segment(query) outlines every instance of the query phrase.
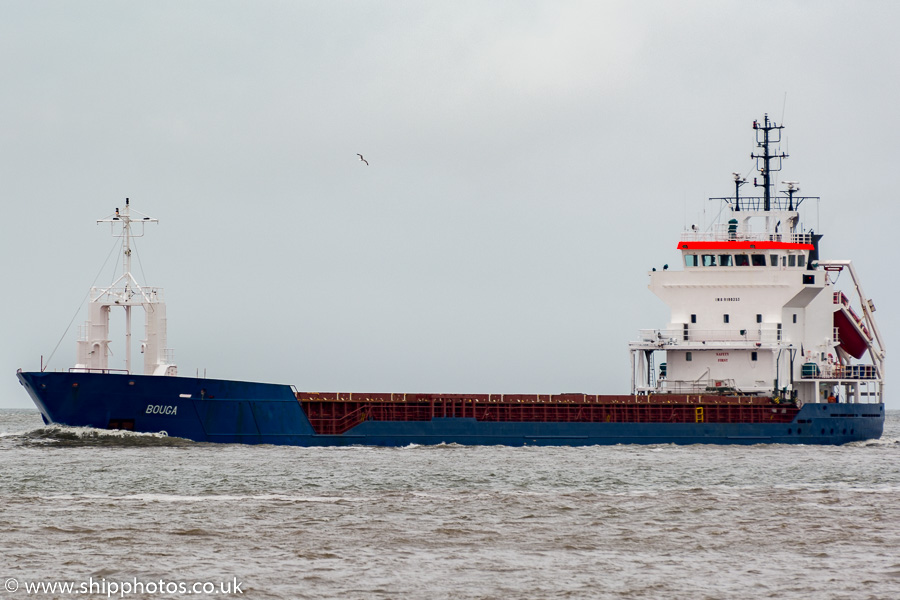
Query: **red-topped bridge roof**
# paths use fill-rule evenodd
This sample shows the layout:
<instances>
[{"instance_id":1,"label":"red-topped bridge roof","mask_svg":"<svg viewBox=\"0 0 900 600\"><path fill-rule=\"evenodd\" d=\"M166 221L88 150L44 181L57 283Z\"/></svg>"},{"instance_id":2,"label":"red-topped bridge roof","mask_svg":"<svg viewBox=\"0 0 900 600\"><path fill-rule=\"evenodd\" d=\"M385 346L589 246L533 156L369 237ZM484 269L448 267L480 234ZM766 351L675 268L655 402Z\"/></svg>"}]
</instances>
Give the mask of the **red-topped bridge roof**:
<instances>
[{"instance_id":1,"label":"red-topped bridge roof","mask_svg":"<svg viewBox=\"0 0 900 600\"><path fill-rule=\"evenodd\" d=\"M813 244L766 241L727 241L721 240L719 241L680 241L678 244L678 249L683 250L814 250Z\"/></svg>"}]
</instances>

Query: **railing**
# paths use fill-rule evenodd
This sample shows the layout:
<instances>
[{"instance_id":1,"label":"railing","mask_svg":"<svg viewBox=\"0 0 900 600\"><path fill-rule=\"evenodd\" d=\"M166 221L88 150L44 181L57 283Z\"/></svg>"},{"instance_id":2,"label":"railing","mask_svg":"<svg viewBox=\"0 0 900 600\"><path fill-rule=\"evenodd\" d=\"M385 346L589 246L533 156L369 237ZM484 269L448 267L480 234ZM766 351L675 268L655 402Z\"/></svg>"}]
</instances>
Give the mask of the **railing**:
<instances>
[{"instance_id":1,"label":"railing","mask_svg":"<svg viewBox=\"0 0 900 600\"><path fill-rule=\"evenodd\" d=\"M817 365L816 372L804 372L800 375L802 379L850 379L873 380L878 379L877 371L874 365Z\"/></svg>"},{"instance_id":2,"label":"railing","mask_svg":"<svg viewBox=\"0 0 900 600\"><path fill-rule=\"evenodd\" d=\"M734 212L749 211L763 211L765 208L765 198L748 196L739 198L731 197L710 198L710 200L718 200L727 202ZM819 200L819 197L814 197L798 196L796 195L792 197L780 196L769 197L769 211L796 211L804 200Z\"/></svg>"},{"instance_id":3,"label":"railing","mask_svg":"<svg viewBox=\"0 0 900 600\"><path fill-rule=\"evenodd\" d=\"M640 342L651 343L677 344L687 342L745 342L776 343L782 340L782 331L777 328L777 324L763 324L767 327L759 327L752 329L727 329L719 330L683 329L640 329Z\"/></svg>"},{"instance_id":4,"label":"railing","mask_svg":"<svg viewBox=\"0 0 900 600\"><path fill-rule=\"evenodd\" d=\"M371 409L369 406L362 406L336 419L330 417L310 418L310 422L317 432L336 434L341 434L367 419ZM423 419L410 419L413 420L425 420Z\"/></svg>"},{"instance_id":5,"label":"railing","mask_svg":"<svg viewBox=\"0 0 900 600\"><path fill-rule=\"evenodd\" d=\"M775 242L799 244L812 244L812 235L803 233L773 233L758 231L730 231L727 224L719 224L714 227L713 231L707 232L686 231L681 234L682 241L746 241Z\"/></svg>"},{"instance_id":6,"label":"railing","mask_svg":"<svg viewBox=\"0 0 900 600\"><path fill-rule=\"evenodd\" d=\"M731 391L735 389L735 379L721 379L698 381L661 379L654 391L661 393L680 394L697 394L724 391Z\"/></svg>"},{"instance_id":7,"label":"railing","mask_svg":"<svg viewBox=\"0 0 900 600\"><path fill-rule=\"evenodd\" d=\"M99 368L77 367L70 367L67 372L74 373L100 373L105 374L116 373L129 374L130 372L126 369Z\"/></svg>"}]
</instances>

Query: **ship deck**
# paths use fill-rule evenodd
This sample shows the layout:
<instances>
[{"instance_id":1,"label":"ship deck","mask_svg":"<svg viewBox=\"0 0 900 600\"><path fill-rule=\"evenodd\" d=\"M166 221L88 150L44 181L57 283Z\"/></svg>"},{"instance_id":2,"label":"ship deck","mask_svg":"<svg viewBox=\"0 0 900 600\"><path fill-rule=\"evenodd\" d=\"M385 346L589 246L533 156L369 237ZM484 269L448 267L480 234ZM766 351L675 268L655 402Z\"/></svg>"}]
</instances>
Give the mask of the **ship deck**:
<instances>
[{"instance_id":1,"label":"ship deck","mask_svg":"<svg viewBox=\"0 0 900 600\"><path fill-rule=\"evenodd\" d=\"M438 418L471 418L483 422L623 423L790 423L800 409L794 404L776 402L772 397L722 395L685 395L663 394L652 395L522 394L422 394L297 392L296 396L316 433L338 435L365 421L428 421Z\"/></svg>"}]
</instances>

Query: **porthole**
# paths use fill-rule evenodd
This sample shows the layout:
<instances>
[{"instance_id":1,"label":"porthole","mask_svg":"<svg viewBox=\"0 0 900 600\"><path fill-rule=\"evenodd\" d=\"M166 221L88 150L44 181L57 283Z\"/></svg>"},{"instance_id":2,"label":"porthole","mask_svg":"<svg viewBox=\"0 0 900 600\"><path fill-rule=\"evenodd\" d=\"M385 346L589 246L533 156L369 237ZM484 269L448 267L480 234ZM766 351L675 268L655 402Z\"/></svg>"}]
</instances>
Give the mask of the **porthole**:
<instances>
[{"instance_id":1,"label":"porthole","mask_svg":"<svg viewBox=\"0 0 900 600\"><path fill-rule=\"evenodd\" d=\"M789 436L790 435L792 434L792 430L790 427L787 432Z\"/></svg>"},{"instance_id":2,"label":"porthole","mask_svg":"<svg viewBox=\"0 0 900 600\"><path fill-rule=\"evenodd\" d=\"M797 435L802 434L802 428L798 428Z\"/></svg>"}]
</instances>

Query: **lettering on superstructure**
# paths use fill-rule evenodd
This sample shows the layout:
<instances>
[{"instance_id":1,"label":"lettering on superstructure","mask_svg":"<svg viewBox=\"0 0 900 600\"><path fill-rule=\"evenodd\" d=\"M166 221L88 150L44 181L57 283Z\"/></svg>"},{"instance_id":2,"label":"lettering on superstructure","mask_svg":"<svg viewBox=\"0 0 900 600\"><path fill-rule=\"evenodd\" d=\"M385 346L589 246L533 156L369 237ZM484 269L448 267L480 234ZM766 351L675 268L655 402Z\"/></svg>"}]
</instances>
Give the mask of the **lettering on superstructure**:
<instances>
[{"instance_id":1,"label":"lettering on superstructure","mask_svg":"<svg viewBox=\"0 0 900 600\"><path fill-rule=\"evenodd\" d=\"M717 360L719 362L728 362L728 360L729 352L716 352Z\"/></svg>"}]
</instances>

